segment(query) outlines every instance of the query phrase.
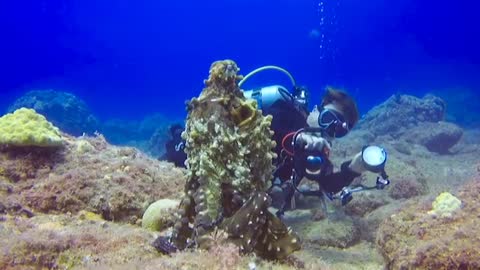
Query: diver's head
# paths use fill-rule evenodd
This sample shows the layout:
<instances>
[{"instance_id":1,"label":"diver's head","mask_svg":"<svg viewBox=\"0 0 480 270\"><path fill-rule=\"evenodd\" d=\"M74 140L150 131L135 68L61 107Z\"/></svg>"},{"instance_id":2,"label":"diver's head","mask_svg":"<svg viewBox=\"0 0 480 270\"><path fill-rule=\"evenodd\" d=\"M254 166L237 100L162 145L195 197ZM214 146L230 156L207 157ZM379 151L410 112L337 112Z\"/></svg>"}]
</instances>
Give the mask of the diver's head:
<instances>
[{"instance_id":1,"label":"diver's head","mask_svg":"<svg viewBox=\"0 0 480 270\"><path fill-rule=\"evenodd\" d=\"M295 86L293 90L293 95L295 104L299 107L303 109L308 112L308 108L310 95L308 88L304 86Z\"/></svg>"},{"instance_id":2,"label":"diver's head","mask_svg":"<svg viewBox=\"0 0 480 270\"><path fill-rule=\"evenodd\" d=\"M359 117L359 113L355 102L346 92L327 87L324 97L322 98L322 102L320 108L315 107L308 117L307 122L310 127L319 127L324 130L325 134L332 138L340 138L346 135L355 125L358 121Z\"/></svg>"}]
</instances>

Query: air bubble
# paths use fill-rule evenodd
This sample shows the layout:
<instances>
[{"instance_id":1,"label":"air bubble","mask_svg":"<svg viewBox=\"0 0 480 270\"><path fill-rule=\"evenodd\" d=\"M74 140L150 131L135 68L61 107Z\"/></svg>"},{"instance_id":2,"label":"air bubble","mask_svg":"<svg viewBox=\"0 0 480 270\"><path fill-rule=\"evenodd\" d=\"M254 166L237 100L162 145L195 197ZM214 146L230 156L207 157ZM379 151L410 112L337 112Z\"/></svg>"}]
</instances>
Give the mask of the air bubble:
<instances>
[{"instance_id":1,"label":"air bubble","mask_svg":"<svg viewBox=\"0 0 480 270\"><path fill-rule=\"evenodd\" d=\"M338 20L337 11L340 4L340 0L322 0L318 2L318 14L319 18L318 31L319 35L318 38L320 54L320 59L335 59L335 54L338 50L335 45L335 41L338 30Z\"/></svg>"}]
</instances>

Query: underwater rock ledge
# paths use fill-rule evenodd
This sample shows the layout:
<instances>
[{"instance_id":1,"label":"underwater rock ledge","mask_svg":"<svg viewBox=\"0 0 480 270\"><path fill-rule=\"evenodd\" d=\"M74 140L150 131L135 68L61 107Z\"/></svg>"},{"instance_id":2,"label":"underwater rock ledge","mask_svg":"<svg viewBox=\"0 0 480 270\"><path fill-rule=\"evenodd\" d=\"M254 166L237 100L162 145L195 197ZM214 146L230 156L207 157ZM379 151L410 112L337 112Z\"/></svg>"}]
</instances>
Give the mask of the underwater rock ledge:
<instances>
[{"instance_id":1,"label":"underwater rock ledge","mask_svg":"<svg viewBox=\"0 0 480 270\"><path fill-rule=\"evenodd\" d=\"M0 141L0 199L7 212L13 214L23 211L34 213L70 213L75 214L82 210L90 211L102 215L105 220L125 221L134 223L141 218L146 207L159 198L173 198L181 192L181 188L185 180L185 175L183 170L175 168L172 164L161 162L151 158L134 148L128 147L118 147L108 144L102 135L75 137L60 132L55 128L55 135L60 143L40 145L38 142L29 140L18 144L13 144L8 140L4 142ZM38 129L38 138L49 135L50 129ZM49 126L42 122L27 120L26 125L36 125Z\"/></svg>"},{"instance_id":2,"label":"underwater rock ledge","mask_svg":"<svg viewBox=\"0 0 480 270\"><path fill-rule=\"evenodd\" d=\"M377 234L377 244L387 260L389 269L480 269L480 252L479 248L480 238L480 232L478 228L478 218L480 214L480 202L477 197L480 192L480 175L465 184L456 195L461 202L462 207L448 215L432 215L432 199L420 203L412 201L398 213L391 216L383 222Z\"/></svg>"}]
</instances>

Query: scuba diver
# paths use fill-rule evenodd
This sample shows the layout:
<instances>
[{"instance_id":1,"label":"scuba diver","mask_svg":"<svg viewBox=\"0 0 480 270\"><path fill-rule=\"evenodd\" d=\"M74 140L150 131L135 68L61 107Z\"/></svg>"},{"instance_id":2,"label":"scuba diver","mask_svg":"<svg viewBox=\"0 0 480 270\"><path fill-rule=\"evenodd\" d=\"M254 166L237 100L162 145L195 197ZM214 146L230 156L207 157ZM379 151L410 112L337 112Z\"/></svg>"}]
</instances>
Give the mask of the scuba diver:
<instances>
[{"instance_id":1,"label":"scuba diver","mask_svg":"<svg viewBox=\"0 0 480 270\"><path fill-rule=\"evenodd\" d=\"M273 140L275 140L277 157L274 161L275 169L272 180L272 185L269 191L271 195L274 187L279 187L283 195L281 205L276 214L281 217L290 204L295 193L298 192L306 196L316 196L322 198L325 207L324 199L326 195L330 200L339 199L344 206L353 198L351 193L373 189L382 189L390 183L384 169L387 157L384 149L377 146L366 146L351 159L342 163L338 172L334 172L332 163L329 158L333 139L346 136L359 120L359 113L355 101L345 92L328 87L322 99L320 107L315 106L312 112L308 113L309 93L305 87L298 87L290 72L275 66L267 66L255 70L248 74L239 83L240 88L252 75L264 70L273 69L285 73L291 80L293 87L292 94L281 86L270 86L243 92L246 98L256 99L259 107L264 115L272 114L272 123L271 127L274 132ZM375 186L368 187L361 185L350 186L354 179L366 171L371 171L379 174ZM299 191L298 186L303 177L315 181L318 185L318 190Z\"/></svg>"},{"instance_id":2,"label":"scuba diver","mask_svg":"<svg viewBox=\"0 0 480 270\"><path fill-rule=\"evenodd\" d=\"M334 172L332 163L329 159L333 140L346 136L359 120L359 114L355 101L345 92L331 88L327 88L319 107L315 106L309 114L309 92L307 88L298 86L289 72L282 68L275 66L266 66L255 70L246 75L238 84L240 88L252 76L264 70L276 70L285 73L289 78L293 86L293 91L288 91L284 86L274 85L251 90L244 90L244 97L257 100L258 109L265 115L272 115L272 121L271 128L274 132L273 138L277 144L275 150L277 157L274 161L275 169L269 194L277 187L281 189L282 197L276 216L282 216L289 206L295 193L298 192L306 196L316 196L321 198L323 203L326 196L331 200L340 199L343 205L351 201L353 192L374 189L382 189L390 183L384 169L387 157L385 150L377 146L366 146L351 159L342 163L339 171ZM366 171L371 171L379 174L376 185L369 187L361 185L350 186L354 179ZM303 178L315 181L318 185L318 190L299 191L298 186ZM173 148L167 148L167 156L180 158L177 147ZM176 141L172 138L172 144L179 145L181 138L179 134ZM176 164L184 166L184 161L177 160Z\"/></svg>"},{"instance_id":3,"label":"scuba diver","mask_svg":"<svg viewBox=\"0 0 480 270\"><path fill-rule=\"evenodd\" d=\"M283 161L276 167L288 166L291 173L289 179L285 179L278 175L281 183L272 185L281 187L285 199L277 212L277 216L282 216L289 205L296 191L306 196L317 196L323 199L325 194L330 200L340 199L343 205L347 204L352 198L352 192L373 189L382 189L390 183L384 169L387 154L383 148L376 146L367 146L360 152L356 154L353 158L342 163L339 171L334 172L330 156L332 141L336 138L345 137L358 121L359 115L357 107L353 99L343 91L327 88L319 108L316 105L306 119L306 124L304 128L292 132L285 136L282 142L283 150L280 157L288 161L288 165ZM379 173L376 185L372 187L367 187L362 185L350 186L354 179L367 171ZM304 177L317 183L319 187L318 190L299 191L297 187ZM290 145L285 143L289 141Z\"/></svg>"},{"instance_id":4,"label":"scuba diver","mask_svg":"<svg viewBox=\"0 0 480 270\"><path fill-rule=\"evenodd\" d=\"M166 142L165 147L166 153L158 159L174 163L178 167L186 167L185 162L186 158L187 158L186 154L184 150L185 146L185 142L182 138L181 135L184 129L183 125L177 124L173 124L169 129L171 138Z\"/></svg>"}]
</instances>

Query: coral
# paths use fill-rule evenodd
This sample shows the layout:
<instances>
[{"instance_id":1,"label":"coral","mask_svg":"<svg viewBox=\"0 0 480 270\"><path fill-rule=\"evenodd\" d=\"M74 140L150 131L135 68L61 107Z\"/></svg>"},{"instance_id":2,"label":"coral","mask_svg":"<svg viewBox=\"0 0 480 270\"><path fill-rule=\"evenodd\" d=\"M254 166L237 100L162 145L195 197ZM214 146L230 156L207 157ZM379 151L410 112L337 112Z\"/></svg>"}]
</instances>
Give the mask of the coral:
<instances>
[{"instance_id":1,"label":"coral","mask_svg":"<svg viewBox=\"0 0 480 270\"><path fill-rule=\"evenodd\" d=\"M12 112L22 107L31 108L43 115L56 126L60 128L64 132L77 136L87 133L92 134L99 129L99 123L95 116L93 115L83 100L70 93L52 90L35 90L25 93L23 96L16 100L14 104L10 106L9 111Z\"/></svg>"},{"instance_id":2,"label":"coral","mask_svg":"<svg viewBox=\"0 0 480 270\"><path fill-rule=\"evenodd\" d=\"M179 204L179 202L175 200L167 199L162 199L157 201L150 205L144 213L142 219L142 227L154 231L160 231L164 229L173 224L173 210L177 208Z\"/></svg>"},{"instance_id":3,"label":"coral","mask_svg":"<svg viewBox=\"0 0 480 270\"><path fill-rule=\"evenodd\" d=\"M0 118L0 145L19 146L55 147L62 146L63 142L62 136L57 128L47 121L45 117L35 112L33 109L21 108L12 113L7 114Z\"/></svg>"},{"instance_id":4,"label":"coral","mask_svg":"<svg viewBox=\"0 0 480 270\"><path fill-rule=\"evenodd\" d=\"M461 201L450 193L448 192L442 192L435 200L432 204L432 210L428 212L429 214L438 216L443 217L451 217L453 213L461 207L462 203Z\"/></svg>"},{"instance_id":5,"label":"coral","mask_svg":"<svg viewBox=\"0 0 480 270\"><path fill-rule=\"evenodd\" d=\"M480 190L480 179L477 177L463 186L456 194L464 207L456 210L449 218L439 218L428 213L431 209L431 199L421 202L413 201L405 206L400 212L385 219L377 233L377 245L384 255L390 269L480 269L480 253L478 246L480 239L480 232L478 228L478 217L480 213L480 204L478 197ZM453 205L458 206L458 202L454 201ZM441 197L450 197L448 194Z\"/></svg>"},{"instance_id":6,"label":"coral","mask_svg":"<svg viewBox=\"0 0 480 270\"><path fill-rule=\"evenodd\" d=\"M188 115L184 137L186 141L186 147L188 170L188 178L179 212L180 217L174 226L173 243L181 249L185 248L192 239L202 247L207 233L212 230L219 221L223 221L219 226L224 228L233 242L237 243L244 253L253 252L267 258L283 258L300 247L298 241L282 222L268 211L271 200L265 192L273 171L272 160L275 155L272 151L276 144L270 139L273 133L270 129L271 117L265 117L257 110L255 101L246 101L236 82L242 77L236 74L240 70L232 60L216 61L211 65L209 78L205 82L205 87L198 98L193 98L188 104Z\"/></svg>"}]
</instances>

